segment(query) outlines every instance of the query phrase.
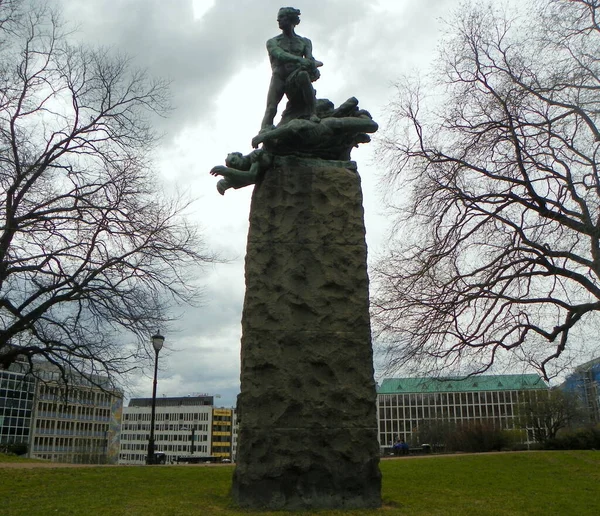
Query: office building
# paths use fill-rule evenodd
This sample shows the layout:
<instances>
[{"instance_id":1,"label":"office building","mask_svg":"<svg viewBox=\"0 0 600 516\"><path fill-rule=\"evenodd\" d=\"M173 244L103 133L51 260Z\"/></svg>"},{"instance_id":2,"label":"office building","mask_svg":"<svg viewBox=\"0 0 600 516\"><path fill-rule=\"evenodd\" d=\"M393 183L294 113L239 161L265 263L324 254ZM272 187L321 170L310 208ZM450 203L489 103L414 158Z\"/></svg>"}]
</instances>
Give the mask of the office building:
<instances>
[{"instance_id":1,"label":"office building","mask_svg":"<svg viewBox=\"0 0 600 516\"><path fill-rule=\"evenodd\" d=\"M122 393L112 388L106 378L98 376L84 378L77 374L68 374L68 385L64 384L61 372L53 365L42 361L34 363L35 375L25 373L26 367L18 361L7 370L0 370L0 444L22 444L27 450L27 457L57 462L102 464L116 463L118 452L118 442L122 404Z\"/></svg>"},{"instance_id":2,"label":"office building","mask_svg":"<svg viewBox=\"0 0 600 516\"><path fill-rule=\"evenodd\" d=\"M200 395L201 396L165 397L156 399L155 425L155 453L165 453L167 463L176 462L179 457L211 457L213 452L213 438L221 438L221 425L217 426L216 435L213 428L214 406L214 396ZM152 398L138 398L130 400L128 406L123 409L123 417L121 429L119 464L145 464L147 455L150 430Z\"/></svg>"},{"instance_id":3,"label":"office building","mask_svg":"<svg viewBox=\"0 0 600 516\"><path fill-rule=\"evenodd\" d=\"M546 383L537 374L523 375L482 375L463 378L390 378L384 380L378 390L378 427L379 441L382 448L391 447L397 439L403 439L407 442L414 442L420 425L438 421L445 421L453 423L463 423L471 421L491 422L499 428L506 429L515 428L516 405L523 393L530 393L548 389Z\"/></svg>"},{"instance_id":4,"label":"office building","mask_svg":"<svg viewBox=\"0 0 600 516\"><path fill-rule=\"evenodd\" d=\"M25 448L29 446L35 392L35 380L19 371L18 367L7 370L0 370L0 449L10 445L21 445Z\"/></svg>"},{"instance_id":5,"label":"office building","mask_svg":"<svg viewBox=\"0 0 600 516\"><path fill-rule=\"evenodd\" d=\"M117 463L118 447L122 402L122 392L113 389L105 378L98 376L88 379L72 375L67 386L63 384L57 371L47 368L36 382L35 398L30 441L29 457L57 462L96 464Z\"/></svg>"}]
</instances>

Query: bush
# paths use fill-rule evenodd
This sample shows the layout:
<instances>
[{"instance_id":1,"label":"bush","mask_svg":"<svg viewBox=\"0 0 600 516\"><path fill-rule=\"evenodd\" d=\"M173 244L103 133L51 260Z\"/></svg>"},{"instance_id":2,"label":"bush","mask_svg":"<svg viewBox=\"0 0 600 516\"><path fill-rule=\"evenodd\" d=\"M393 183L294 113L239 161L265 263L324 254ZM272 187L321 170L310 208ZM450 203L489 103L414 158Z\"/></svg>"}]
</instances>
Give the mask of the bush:
<instances>
[{"instance_id":1,"label":"bush","mask_svg":"<svg viewBox=\"0 0 600 516\"><path fill-rule=\"evenodd\" d=\"M451 447L458 451L471 452L478 452L499 451L505 448L509 445L509 439L507 434L501 429L496 427L490 422L470 422L459 425L453 439Z\"/></svg>"},{"instance_id":2,"label":"bush","mask_svg":"<svg viewBox=\"0 0 600 516\"><path fill-rule=\"evenodd\" d=\"M446 421L421 421L417 436L419 442L432 444L434 450L441 449L450 452L454 451L473 452L499 451L505 449L510 449L514 444L523 440L523 432L519 430L504 430L495 426L492 421L473 421L462 423L458 423Z\"/></svg>"},{"instance_id":3,"label":"bush","mask_svg":"<svg viewBox=\"0 0 600 516\"><path fill-rule=\"evenodd\" d=\"M0 452L7 454L22 455L27 454L28 448L27 443L4 443L0 445Z\"/></svg>"},{"instance_id":4,"label":"bush","mask_svg":"<svg viewBox=\"0 0 600 516\"><path fill-rule=\"evenodd\" d=\"M564 431L555 438L545 442L545 448L553 450L572 450L595 449L600 449L600 426L595 426L569 431Z\"/></svg>"}]
</instances>

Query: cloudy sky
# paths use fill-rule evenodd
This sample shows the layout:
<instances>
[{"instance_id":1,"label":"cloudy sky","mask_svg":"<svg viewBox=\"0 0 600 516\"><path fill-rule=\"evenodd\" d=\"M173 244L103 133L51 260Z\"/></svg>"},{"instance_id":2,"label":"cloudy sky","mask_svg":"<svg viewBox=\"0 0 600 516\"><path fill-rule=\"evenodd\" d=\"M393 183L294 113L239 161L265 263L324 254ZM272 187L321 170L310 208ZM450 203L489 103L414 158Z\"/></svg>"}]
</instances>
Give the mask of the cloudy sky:
<instances>
[{"instance_id":1,"label":"cloudy sky","mask_svg":"<svg viewBox=\"0 0 600 516\"><path fill-rule=\"evenodd\" d=\"M131 55L136 64L148 68L152 74L171 80L173 111L169 118L155 121L164 137L156 153L156 164L167 189L183 190L196 198L191 216L198 224L209 247L229 261L204 270L205 295L199 307L180 307L181 320L166 336L167 353L161 353L158 395L172 396L202 393L220 395L219 404L233 406L239 387L239 361L242 305L244 292L243 267L251 189L228 191L223 198L215 189L216 179L207 173L214 165L221 164L229 151L251 152L250 141L260 127L271 72L264 42L279 33L276 18L282 0L57 0L65 19L79 27L76 37L93 44L104 45ZM329 98L337 105L354 95L383 127L386 120L386 106L394 97L393 83L403 74L431 65L445 20L459 0L303 0L293 4L303 12L297 33L312 39L315 58L324 62L320 79L315 85L319 98ZM374 159L375 144L353 151L363 180L368 245L371 260L380 251L387 229L377 182L383 173ZM142 375L133 381L130 396L151 396L151 378Z\"/></svg>"}]
</instances>

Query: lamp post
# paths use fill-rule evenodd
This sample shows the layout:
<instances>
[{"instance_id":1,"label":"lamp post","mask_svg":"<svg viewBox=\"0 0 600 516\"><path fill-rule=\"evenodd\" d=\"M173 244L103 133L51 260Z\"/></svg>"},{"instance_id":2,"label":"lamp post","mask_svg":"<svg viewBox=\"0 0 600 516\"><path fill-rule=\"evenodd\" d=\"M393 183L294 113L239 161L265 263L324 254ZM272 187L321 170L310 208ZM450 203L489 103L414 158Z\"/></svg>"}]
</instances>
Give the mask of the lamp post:
<instances>
[{"instance_id":1,"label":"lamp post","mask_svg":"<svg viewBox=\"0 0 600 516\"><path fill-rule=\"evenodd\" d=\"M155 363L154 372L153 389L151 411L150 436L148 446L147 464L155 464L155 459L154 454L155 450L154 435L155 417L156 399L157 377L158 355L163 346L165 339L158 330L155 335L151 337L153 347L155 351Z\"/></svg>"}]
</instances>

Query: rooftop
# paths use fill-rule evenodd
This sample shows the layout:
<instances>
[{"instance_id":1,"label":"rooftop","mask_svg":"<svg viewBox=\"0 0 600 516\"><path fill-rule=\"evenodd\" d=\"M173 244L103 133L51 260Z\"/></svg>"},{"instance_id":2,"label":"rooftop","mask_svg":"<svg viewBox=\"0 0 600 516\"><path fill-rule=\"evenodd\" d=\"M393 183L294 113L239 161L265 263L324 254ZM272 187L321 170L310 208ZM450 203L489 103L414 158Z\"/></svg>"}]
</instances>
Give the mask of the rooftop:
<instances>
[{"instance_id":1,"label":"rooftop","mask_svg":"<svg viewBox=\"0 0 600 516\"><path fill-rule=\"evenodd\" d=\"M596 366L600 365L600 358L596 358L594 359L589 361L576 367L574 372L584 372L588 371Z\"/></svg>"},{"instance_id":2,"label":"rooftop","mask_svg":"<svg viewBox=\"0 0 600 516\"><path fill-rule=\"evenodd\" d=\"M214 405L214 396L183 396L181 397L156 397L156 407L175 406L210 406ZM150 407L152 404L152 398L132 398L129 403L128 407Z\"/></svg>"},{"instance_id":3,"label":"rooftop","mask_svg":"<svg viewBox=\"0 0 600 516\"><path fill-rule=\"evenodd\" d=\"M522 375L484 375L464 377L398 378L384 379L378 390L378 394L422 393L455 392L469 392L509 390L524 390L547 389L547 385L538 374L524 374Z\"/></svg>"}]
</instances>

